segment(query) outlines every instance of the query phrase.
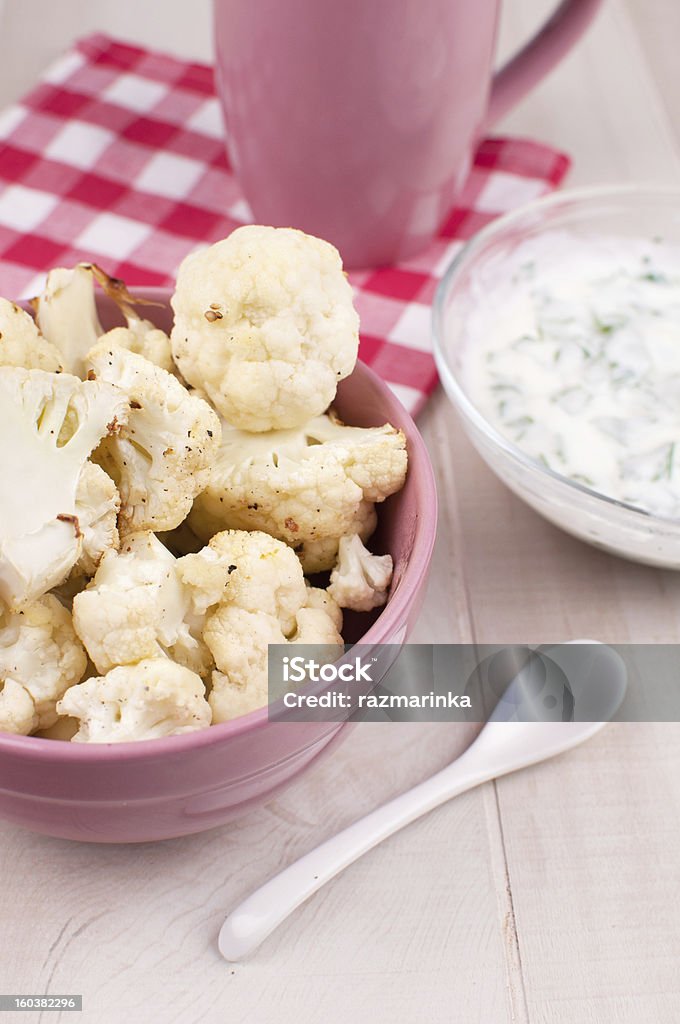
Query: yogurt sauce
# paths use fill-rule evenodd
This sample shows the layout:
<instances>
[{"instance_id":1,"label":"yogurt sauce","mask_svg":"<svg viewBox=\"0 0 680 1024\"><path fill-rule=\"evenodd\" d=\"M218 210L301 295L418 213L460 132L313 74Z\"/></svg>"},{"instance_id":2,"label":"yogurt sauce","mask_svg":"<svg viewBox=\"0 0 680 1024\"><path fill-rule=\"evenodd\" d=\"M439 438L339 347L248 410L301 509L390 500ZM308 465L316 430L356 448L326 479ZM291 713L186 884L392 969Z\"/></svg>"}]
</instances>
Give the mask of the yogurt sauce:
<instances>
[{"instance_id":1,"label":"yogurt sauce","mask_svg":"<svg viewBox=\"0 0 680 1024\"><path fill-rule=\"evenodd\" d=\"M527 454L557 472L606 495L664 516L680 516L680 250L658 239L584 238L556 232L522 244L514 252L509 280L507 256L503 264L503 283L494 282L493 267L487 266L473 287L480 292L468 321L461 377L469 398L491 424Z\"/></svg>"}]
</instances>

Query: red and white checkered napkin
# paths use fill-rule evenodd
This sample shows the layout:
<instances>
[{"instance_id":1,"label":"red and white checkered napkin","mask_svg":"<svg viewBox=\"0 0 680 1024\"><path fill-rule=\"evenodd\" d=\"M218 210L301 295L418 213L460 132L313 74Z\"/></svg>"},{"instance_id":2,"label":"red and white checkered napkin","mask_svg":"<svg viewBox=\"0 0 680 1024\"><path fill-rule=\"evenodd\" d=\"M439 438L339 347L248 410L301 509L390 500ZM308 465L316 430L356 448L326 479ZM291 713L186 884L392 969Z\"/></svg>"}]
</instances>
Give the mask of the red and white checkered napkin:
<instances>
[{"instance_id":1,"label":"red and white checkered napkin","mask_svg":"<svg viewBox=\"0 0 680 1024\"><path fill-rule=\"evenodd\" d=\"M220 114L214 94L212 68L129 46L99 35L85 38L48 70L39 85L24 100L0 114L0 294L13 298L38 292L46 268L92 259L131 285L169 285L183 256L198 245L217 241L251 216L224 154ZM392 268L351 274L362 324L361 357L389 382L411 412L417 412L436 383L436 375L430 349L430 306L438 279L460 244L496 215L551 190L560 183L570 164L565 155L528 140L496 138L482 141L461 200L430 247L418 257Z\"/></svg>"}]
</instances>

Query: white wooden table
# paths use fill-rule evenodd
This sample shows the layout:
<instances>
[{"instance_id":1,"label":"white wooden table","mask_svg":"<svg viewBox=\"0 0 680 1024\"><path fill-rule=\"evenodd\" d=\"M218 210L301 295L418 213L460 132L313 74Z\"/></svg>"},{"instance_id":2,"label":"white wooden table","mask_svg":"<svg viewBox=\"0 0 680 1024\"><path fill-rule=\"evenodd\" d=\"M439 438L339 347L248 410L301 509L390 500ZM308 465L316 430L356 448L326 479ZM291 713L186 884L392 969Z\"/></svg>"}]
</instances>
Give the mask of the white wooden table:
<instances>
[{"instance_id":1,"label":"white wooden table","mask_svg":"<svg viewBox=\"0 0 680 1024\"><path fill-rule=\"evenodd\" d=\"M234 825L200 836L155 845L120 848L83 846L37 836L0 824L0 992L83 992L87 1021L285 1023L301 1020L505 1024L669 1024L680 1019L680 823L680 726L616 725L576 752L462 797L404 831L355 865L303 907L243 966L227 966L216 953L216 935L225 910L280 868L364 812L441 766L465 745L466 736L450 727L410 724L361 726L335 754L270 804ZM588 636L620 641L680 641L680 576L619 562L566 537L525 508L492 477L462 437L453 414L440 394L421 419L439 480L442 513L429 597L415 640L503 642ZM680 167L680 7L675 0L611 0L588 39L502 127L561 145L574 156L573 184L632 179L677 180ZM99 28L206 59L209 53L208 4L203 2L151 4L29 0L0 0L0 102L15 97L77 32ZM508 0L501 49L511 49L549 5L543 0Z\"/></svg>"}]
</instances>

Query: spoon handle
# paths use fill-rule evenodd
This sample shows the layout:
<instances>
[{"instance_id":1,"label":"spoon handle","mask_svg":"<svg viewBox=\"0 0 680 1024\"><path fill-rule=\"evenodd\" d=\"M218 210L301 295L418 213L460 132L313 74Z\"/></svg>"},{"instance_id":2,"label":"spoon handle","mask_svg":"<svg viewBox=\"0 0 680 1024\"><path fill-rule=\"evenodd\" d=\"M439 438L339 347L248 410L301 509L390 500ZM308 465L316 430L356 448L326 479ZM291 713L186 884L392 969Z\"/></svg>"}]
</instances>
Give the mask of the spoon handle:
<instances>
[{"instance_id":1,"label":"spoon handle","mask_svg":"<svg viewBox=\"0 0 680 1024\"><path fill-rule=\"evenodd\" d=\"M383 805L324 842L275 876L249 896L226 918L219 935L219 949L226 960L233 961L245 958L293 911L326 883L380 842L447 800L499 774L497 770L480 770L478 762L465 754L455 762L418 785Z\"/></svg>"}]
</instances>

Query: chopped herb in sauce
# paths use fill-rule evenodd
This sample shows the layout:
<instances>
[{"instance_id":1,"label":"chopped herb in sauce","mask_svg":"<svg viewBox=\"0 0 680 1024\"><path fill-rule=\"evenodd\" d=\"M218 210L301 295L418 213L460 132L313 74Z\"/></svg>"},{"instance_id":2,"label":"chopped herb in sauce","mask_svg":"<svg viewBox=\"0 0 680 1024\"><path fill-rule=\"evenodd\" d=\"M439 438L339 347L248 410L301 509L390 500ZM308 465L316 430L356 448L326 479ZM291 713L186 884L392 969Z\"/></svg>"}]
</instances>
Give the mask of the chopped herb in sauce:
<instances>
[{"instance_id":1,"label":"chopped herb in sauce","mask_svg":"<svg viewBox=\"0 0 680 1024\"><path fill-rule=\"evenodd\" d=\"M492 302L470 316L464 376L468 394L492 425L540 463L602 493L663 515L680 516L680 481L676 453L680 454L680 250L658 239L578 238L557 233L549 246L545 237L533 254L530 241L519 247L508 274L492 290L485 281Z\"/></svg>"}]
</instances>

